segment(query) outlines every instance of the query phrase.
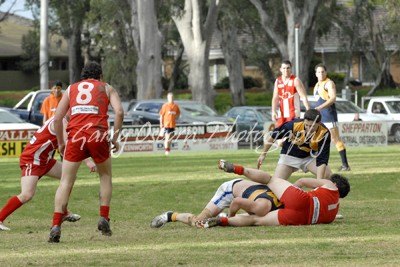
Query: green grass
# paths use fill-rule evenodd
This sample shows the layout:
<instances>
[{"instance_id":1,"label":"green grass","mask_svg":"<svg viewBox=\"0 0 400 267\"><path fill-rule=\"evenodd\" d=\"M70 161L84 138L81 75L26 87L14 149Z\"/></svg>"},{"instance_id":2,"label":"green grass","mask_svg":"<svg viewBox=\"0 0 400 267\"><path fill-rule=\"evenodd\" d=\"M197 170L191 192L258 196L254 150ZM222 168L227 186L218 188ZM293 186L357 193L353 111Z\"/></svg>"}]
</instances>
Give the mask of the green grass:
<instances>
[{"instance_id":1,"label":"green grass","mask_svg":"<svg viewBox=\"0 0 400 267\"><path fill-rule=\"evenodd\" d=\"M61 241L58 245L46 243L52 216L54 196L59 181L45 177L39 182L36 197L5 220L12 231L0 233L0 266L178 266L345 266L400 266L400 196L398 192L400 185L398 158L400 146L393 145L386 147L360 148L348 148L348 156L353 170L347 174L352 186L349 196L341 201L340 212L345 218L328 225L277 227L245 227L241 228L221 227L209 229L195 229L179 223L171 223L160 229L150 229L149 224L153 217L167 210L199 213L223 181L234 179L234 175L221 172L216 167L217 160L222 158L249 166L255 166L257 155L253 150L243 150L224 152L210 152L174 153L166 159L162 153L126 155L113 160L113 196L110 214L113 237L105 237L96 231L98 216L98 178L82 165L70 201L69 208L83 217L78 223L63 223ZM18 159L0 159L1 175L0 206L4 205L8 198L20 192ZM276 151L268 155L263 168L272 172L279 156ZM340 162L338 154L333 148L330 161L332 169L339 168ZM297 172L289 179L293 181L306 174Z\"/></svg>"}]
</instances>

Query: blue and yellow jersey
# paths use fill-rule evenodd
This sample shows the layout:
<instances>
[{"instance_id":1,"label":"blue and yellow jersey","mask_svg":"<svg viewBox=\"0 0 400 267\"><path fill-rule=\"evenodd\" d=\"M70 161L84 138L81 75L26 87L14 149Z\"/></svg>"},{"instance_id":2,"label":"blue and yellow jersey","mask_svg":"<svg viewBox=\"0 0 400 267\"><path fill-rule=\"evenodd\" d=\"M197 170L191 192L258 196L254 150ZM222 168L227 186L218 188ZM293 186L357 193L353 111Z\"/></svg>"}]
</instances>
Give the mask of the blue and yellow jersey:
<instances>
[{"instance_id":1,"label":"blue and yellow jersey","mask_svg":"<svg viewBox=\"0 0 400 267\"><path fill-rule=\"evenodd\" d=\"M272 205L271 207L271 211L281 208L283 208L283 205L276 196L267 185L261 184L257 185L254 185L249 187L243 192L242 197L250 200L254 201L260 198L264 198L269 200L270 201Z\"/></svg>"},{"instance_id":2,"label":"blue and yellow jersey","mask_svg":"<svg viewBox=\"0 0 400 267\"><path fill-rule=\"evenodd\" d=\"M328 79L330 78L326 78L326 79L317 83L314 88L314 96L318 96L317 105L320 105L326 102L330 98L328 92L325 88L326 83L332 80ZM320 111L322 118L322 122L325 123L330 123L337 122L338 120L336 108L335 104L333 103L332 105L321 110Z\"/></svg>"},{"instance_id":3,"label":"blue and yellow jersey","mask_svg":"<svg viewBox=\"0 0 400 267\"><path fill-rule=\"evenodd\" d=\"M329 160L330 146L331 139L329 130L321 123L316 132L308 135L308 137L305 128L303 119L294 119L294 120L287 122L281 126L274 129L271 135L275 140L285 138L281 152L281 154L284 154L299 158L306 158L310 156L316 157L316 165L319 166L323 164L327 165Z\"/></svg>"}]
</instances>

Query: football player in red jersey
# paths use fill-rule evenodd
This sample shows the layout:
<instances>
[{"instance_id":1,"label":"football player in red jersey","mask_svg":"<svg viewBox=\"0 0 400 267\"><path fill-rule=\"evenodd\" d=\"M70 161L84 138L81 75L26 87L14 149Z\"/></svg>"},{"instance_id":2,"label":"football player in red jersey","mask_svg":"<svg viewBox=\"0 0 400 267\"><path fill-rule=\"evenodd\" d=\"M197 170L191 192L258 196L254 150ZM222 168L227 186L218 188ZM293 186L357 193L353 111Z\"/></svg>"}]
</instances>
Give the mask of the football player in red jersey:
<instances>
[{"instance_id":1,"label":"football player in red jersey","mask_svg":"<svg viewBox=\"0 0 400 267\"><path fill-rule=\"evenodd\" d=\"M21 192L19 195L11 197L6 204L0 211L0 230L11 230L3 224L5 219L17 209L32 199L35 193L37 185L41 177L45 175L53 178L60 179L61 177L62 163L56 160L52 157L55 151L58 147L57 138L54 129L54 121L52 117L44 123L44 124L35 134L25 148L20 157L20 167L22 171L21 180ZM63 211L62 221L67 221L74 222L80 219L80 215L68 212L66 205ZM96 171L95 164L87 158L86 163L92 173ZM64 132L67 123L64 119Z\"/></svg>"},{"instance_id":2,"label":"football player in red jersey","mask_svg":"<svg viewBox=\"0 0 400 267\"><path fill-rule=\"evenodd\" d=\"M110 149L110 142L108 134L108 106L111 105L115 113L115 117L114 126L111 139L112 149L115 152L119 150L118 138L122 127L124 112L118 93L115 88L107 83L102 81L102 68L100 64L95 62L89 62L84 66L81 75L82 80L69 86L64 94L62 99L57 109L54 119L60 153L64 156L61 181L55 196L55 206L52 225L48 242L59 242L61 234L62 212L67 203L76 178L76 174L80 165L82 160L91 157L95 163L100 177L100 218L98 224L98 228L104 235L111 236L112 232L110 228L109 219L109 213L112 190L112 179ZM67 129L68 137L66 142L60 136L62 129L62 119L69 111L70 117Z\"/></svg>"},{"instance_id":3,"label":"football player in red jersey","mask_svg":"<svg viewBox=\"0 0 400 267\"><path fill-rule=\"evenodd\" d=\"M307 98L307 93L302 82L299 78L292 74L292 65L290 61L284 60L281 64L280 70L282 75L277 78L275 82L272 100L272 121L277 121L276 126L277 127L281 126L282 124L295 118L300 118L300 100L302 100L307 111L310 107ZM276 112L279 102L280 117Z\"/></svg>"}]
</instances>

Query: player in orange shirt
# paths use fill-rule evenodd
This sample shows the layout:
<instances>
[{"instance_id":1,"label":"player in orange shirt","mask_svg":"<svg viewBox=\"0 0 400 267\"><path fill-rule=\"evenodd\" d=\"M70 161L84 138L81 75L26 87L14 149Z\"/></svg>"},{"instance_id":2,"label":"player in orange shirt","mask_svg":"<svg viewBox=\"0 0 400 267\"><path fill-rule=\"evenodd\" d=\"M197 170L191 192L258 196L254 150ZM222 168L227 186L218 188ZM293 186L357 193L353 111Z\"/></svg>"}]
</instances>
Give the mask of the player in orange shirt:
<instances>
[{"instance_id":1,"label":"player in orange shirt","mask_svg":"<svg viewBox=\"0 0 400 267\"><path fill-rule=\"evenodd\" d=\"M52 88L52 91L49 96L44 99L40 112L43 114L43 125L49 118L53 117L56 111L58 105L61 100L62 96L62 91L61 93L62 87L62 82L57 80Z\"/></svg>"},{"instance_id":2,"label":"player in orange shirt","mask_svg":"<svg viewBox=\"0 0 400 267\"><path fill-rule=\"evenodd\" d=\"M180 111L179 107L173 100L173 93L168 93L167 97L168 101L168 102L163 105L159 113L160 115L160 131L164 130L165 138L164 144L165 148L165 155L168 156L170 152L172 140L172 136L174 135L176 125L176 121L179 117L180 115Z\"/></svg>"}]
</instances>

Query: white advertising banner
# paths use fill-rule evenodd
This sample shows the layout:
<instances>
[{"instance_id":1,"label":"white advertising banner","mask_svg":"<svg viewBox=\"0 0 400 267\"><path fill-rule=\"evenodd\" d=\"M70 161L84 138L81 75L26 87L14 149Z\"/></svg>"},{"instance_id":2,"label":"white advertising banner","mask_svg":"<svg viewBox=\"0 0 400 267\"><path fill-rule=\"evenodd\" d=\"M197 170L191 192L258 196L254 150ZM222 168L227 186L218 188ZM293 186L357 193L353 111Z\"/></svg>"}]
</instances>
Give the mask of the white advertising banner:
<instances>
[{"instance_id":1,"label":"white advertising banner","mask_svg":"<svg viewBox=\"0 0 400 267\"><path fill-rule=\"evenodd\" d=\"M346 146L386 146L388 143L388 135L387 124L386 122L364 121L355 121L353 122L343 122L339 123L339 130L342 141L344 142Z\"/></svg>"},{"instance_id":2,"label":"white advertising banner","mask_svg":"<svg viewBox=\"0 0 400 267\"><path fill-rule=\"evenodd\" d=\"M220 124L202 124L200 125L177 125L171 146L171 151L200 151L223 150L238 150L238 143L232 141L232 125ZM160 128L149 124L139 126L123 126L121 133L121 143L123 146L123 153L153 152L164 151L164 136L160 135Z\"/></svg>"},{"instance_id":3,"label":"white advertising banner","mask_svg":"<svg viewBox=\"0 0 400 267\"><path fill-rule=\"evenodd\" d=\"M386 146L388 143L388 131L386 122L369 121L356 121L352 122L339 122L339 133L342 140L346 146ZM270 122L264 124L264 128L266 132L273 131L274 124Z\"/></svg>"}]
</instances>

